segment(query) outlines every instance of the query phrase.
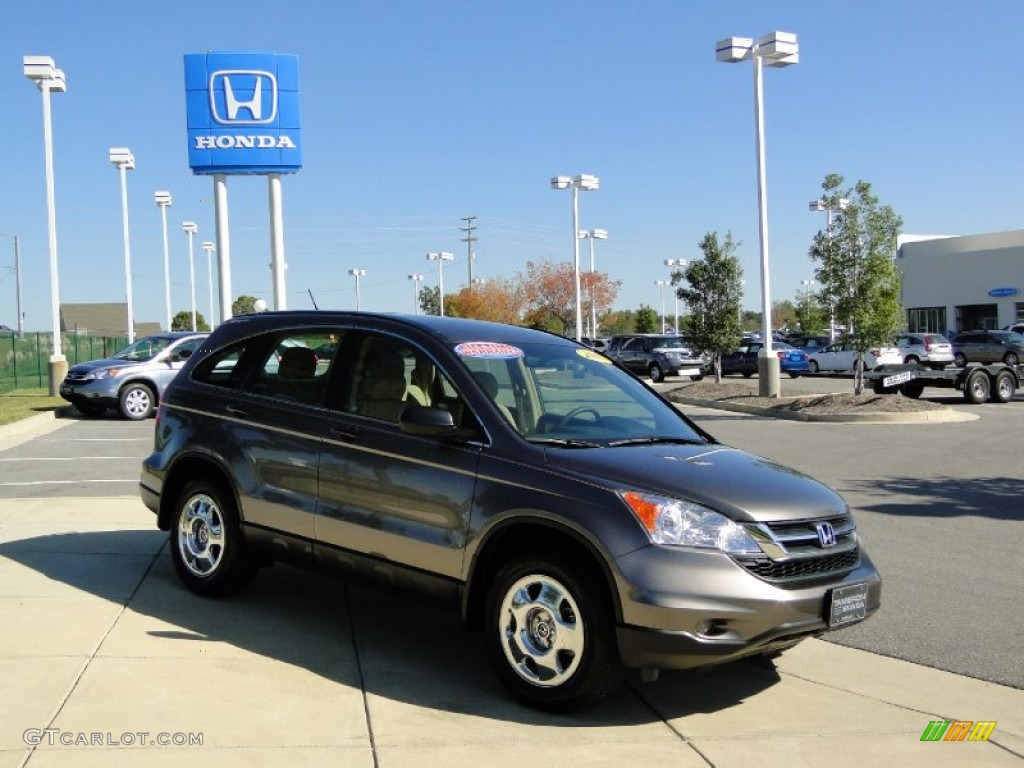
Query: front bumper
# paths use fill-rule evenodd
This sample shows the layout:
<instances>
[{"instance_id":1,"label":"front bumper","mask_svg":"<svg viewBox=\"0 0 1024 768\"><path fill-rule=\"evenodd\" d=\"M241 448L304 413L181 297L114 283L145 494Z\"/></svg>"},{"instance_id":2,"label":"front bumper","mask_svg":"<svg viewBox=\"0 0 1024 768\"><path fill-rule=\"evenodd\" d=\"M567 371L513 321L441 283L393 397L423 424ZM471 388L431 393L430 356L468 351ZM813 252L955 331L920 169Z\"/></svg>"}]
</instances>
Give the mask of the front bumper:
<instances>
[{"instance_id":1,"label":"front bumper","mask_svg":"<svg viewBox=\"0 0 1024 768\"><path fill-rule=\"evenodd\" d=\"M119 394L118 383L115 379L93 380L70 382L66 378L60 385L59 395L64 399L73 404L81 403L100 405L109 408L117 407L119 402Z\"/></svg>"},{"instance_id":2,"label":"front bumper","mask_svg":"<svg viewBox=\"0 0 1024 768\"><path fill-rule=\"evenodd\" d=\"M866 583L868 591L865 619L880 608L881 577L861 547L859 564L850 572L810 582L773 583L753 575L724 554L651 546L625 556L617 561L627 589L620 584L622 619L616 630L620 655L626 667L680 669L710 665L789 647L802 639L829 631L829 602L832 589Z\"/></svg>"}]
</instances>

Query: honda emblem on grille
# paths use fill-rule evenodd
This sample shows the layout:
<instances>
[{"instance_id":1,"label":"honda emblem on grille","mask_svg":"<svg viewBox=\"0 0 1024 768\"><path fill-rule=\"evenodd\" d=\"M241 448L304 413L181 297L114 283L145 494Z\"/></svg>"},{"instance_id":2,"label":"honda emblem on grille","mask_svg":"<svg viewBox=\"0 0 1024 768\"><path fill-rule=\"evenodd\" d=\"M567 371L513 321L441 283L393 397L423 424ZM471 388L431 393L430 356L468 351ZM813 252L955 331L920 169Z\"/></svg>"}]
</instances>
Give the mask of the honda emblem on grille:
<instances>
[{"instance_id":1,"label":"honda emblem on grille","mask_svg":"<svg viewBox=\"0 0 1024 768\"><path fill-rule=\"evenodd\" d=\"M835 546L837 540L834 528L829 522L823 522L816 525L816 529L820 545L824 548Z\"/></svg>"}]
</instances>

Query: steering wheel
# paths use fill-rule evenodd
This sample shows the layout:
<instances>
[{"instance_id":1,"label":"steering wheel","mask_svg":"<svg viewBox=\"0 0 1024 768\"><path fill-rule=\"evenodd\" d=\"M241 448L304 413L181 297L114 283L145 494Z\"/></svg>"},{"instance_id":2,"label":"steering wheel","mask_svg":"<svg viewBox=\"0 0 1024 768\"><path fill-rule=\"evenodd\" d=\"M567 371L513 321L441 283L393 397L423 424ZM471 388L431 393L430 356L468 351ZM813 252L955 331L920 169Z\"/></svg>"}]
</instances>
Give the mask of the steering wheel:
<instances>
[{"instance_id":1,"label":"steering wheel","mask_svg":"<svg viewBox=\"0 0 1024 768\"><path fill-rule=\"evenodd\" d=\"M572 409L563 417L558 422L558 426L560 427L565 425L576 416L585 413L589 413L593 415L597 423L601 418L600 413L594 408L590 406L581 406Z\"/></svg>"}]
</instances>

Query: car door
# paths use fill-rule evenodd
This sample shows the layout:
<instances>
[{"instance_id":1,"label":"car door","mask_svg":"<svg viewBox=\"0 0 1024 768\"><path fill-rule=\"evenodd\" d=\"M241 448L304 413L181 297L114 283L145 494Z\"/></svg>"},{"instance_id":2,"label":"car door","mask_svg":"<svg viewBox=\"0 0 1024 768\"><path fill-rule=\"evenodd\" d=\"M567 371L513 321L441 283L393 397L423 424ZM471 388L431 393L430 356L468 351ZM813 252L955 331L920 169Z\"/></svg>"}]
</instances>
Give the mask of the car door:
<instances>
[{"instance_id":1,"label":"car door","mask_svg":"<svg viewBox=\"0 0 1024 768\"><path fill-rule=\"evenodd\" d=\"M624 342L619 352L619 361L622 365L635 373L642 373L646 371L646 356L644 350L644 343L645 339L641 337L634 337Z\"/></svg>"},{"instance_id":2,"label":"car door","mask_svg":"<svg viewBox=\"0 0 1024 768\"><path fill-rule=\"evenodd\" d=\"M314 558L327 566L431 593L451 591L460 575L476 481L481 441L419 436L402 432L398 418L406 407L424 405L451 411L456 422L472 418L450 381L423 348L404 339L381 333L361 331L348 334L334 359L346 362L332 381L331 408L324 421L324 437L319 466L319 492L315 529Z\"/></svg>"}]
</instances>

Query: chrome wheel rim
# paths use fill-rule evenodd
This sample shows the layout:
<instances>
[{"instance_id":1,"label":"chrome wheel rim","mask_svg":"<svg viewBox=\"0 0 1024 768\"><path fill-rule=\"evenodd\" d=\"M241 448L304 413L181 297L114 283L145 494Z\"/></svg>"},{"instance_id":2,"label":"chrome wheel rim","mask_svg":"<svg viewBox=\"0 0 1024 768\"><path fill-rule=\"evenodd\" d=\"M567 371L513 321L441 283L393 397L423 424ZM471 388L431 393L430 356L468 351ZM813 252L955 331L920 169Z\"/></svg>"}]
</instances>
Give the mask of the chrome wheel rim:
<instances>
[{"instance_id":1,"label":"chrome wheel rim","mask_svg":"<svg viewBox=\"0 0 1024 768\"><path fill-rule=\"evenodd\" d=\"M126 393L125 398L125 410L132 415L138 417L148 412L151 406L151 399L147 391L141 388L135 388Z\"/></svg>"},{"instance_id":2,"label":"chrome wheel rim","mask_svg":"<svg viewBox=\"0 0 1024 768\"><path fill-rule=\"evenodd\" d=\"M576 602L566 588L555 579L544 575L531 575L519 579L507 592L502 602L498 619L502 645L507 661L518 676L527 682L539 687L552 688L566 683L576 672L584 651L584 625Z\"/></svg>"},{"instance_id":3,"label":"chrome wheel rim","mask_svg":"<svg viewBox=\"0 0 1024 768\"><path fill-rule=\"evenodd\" d=\"M188 570L196 576L204 578L211 576L219 567L223 561L225 542L224 523L221 511L213 498L205 494L197 494L187 501L179 518L178 535L178 546L182 561Z\"/></svg>"},{"instance_id":4,"label":"chrome wheel rim","mask_svg":"<svg viewBox=\"0 0 1024 768\"><path fill-rule=\"evenodd\" d=\"M1014 391L1014 385L1012 379L1008 376L999 376L996 381L996 387L998 395L1005 400L1008 400L1012 398Z\"/></svg>"}]
</instances>

